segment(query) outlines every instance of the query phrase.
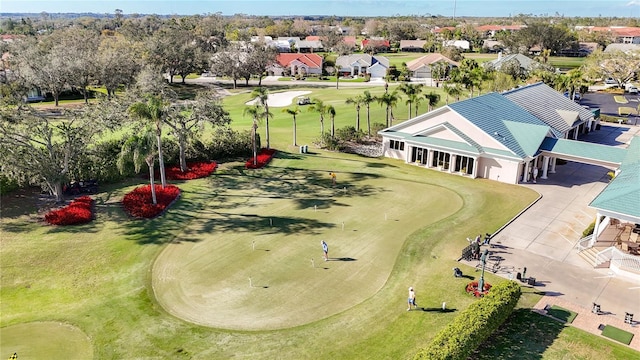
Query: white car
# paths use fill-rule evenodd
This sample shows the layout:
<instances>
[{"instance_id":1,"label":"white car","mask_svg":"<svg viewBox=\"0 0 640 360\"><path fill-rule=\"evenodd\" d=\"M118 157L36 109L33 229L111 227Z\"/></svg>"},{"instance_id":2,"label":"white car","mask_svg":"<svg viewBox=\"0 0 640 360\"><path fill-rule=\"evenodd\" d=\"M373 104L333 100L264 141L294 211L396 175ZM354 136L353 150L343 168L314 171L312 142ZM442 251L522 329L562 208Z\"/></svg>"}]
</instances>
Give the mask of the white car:
<instances>
[{"instance_id":1,"label":"white car","mask_svg":"<svg viewBox=\"0 0 640 360\"><path fill-rule=\"evenodd\" d=\"M610 85L617 85L618 83L615 79L611 78L606 78L608 79L605 79L604 83Z\"/></svg>"},{"instance_id":2,"label":"white car","mask_svg":"<svg viewBox=\"0 0 640 360\"><path fill-rule=\"evenodd\" d=\"M639 92L638 88L634 86L630 86L627 90L629 94L638 94Z\"/></svg>"}]
</instances>

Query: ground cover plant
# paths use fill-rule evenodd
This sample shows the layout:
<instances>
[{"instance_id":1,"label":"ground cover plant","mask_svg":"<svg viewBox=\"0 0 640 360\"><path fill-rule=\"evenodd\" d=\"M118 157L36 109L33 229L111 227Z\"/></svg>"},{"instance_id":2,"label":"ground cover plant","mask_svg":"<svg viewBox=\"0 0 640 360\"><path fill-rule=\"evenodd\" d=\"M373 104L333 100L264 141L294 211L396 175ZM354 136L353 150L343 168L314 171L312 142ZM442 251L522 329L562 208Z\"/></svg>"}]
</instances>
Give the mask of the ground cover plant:
<instances>
[{"instance_id":1,"label":"ground cover plant","mask_svg":"<svg viewBox=\"0 0 640 360\"><path fill-rule=\"evenodd\" d=\"M188 162L187 165L188 169L186 172L182 172L179 165L175 165L166 167L165 170L167 179L172 180L191 180L205 177L209 176L214 172L217 167L217 162L201 161L199 162Z\"/></svg>"},{"instance_id":2,"label":"ground cover plant","mask_svg":"<svg viewBox=\"0 0 640 360\"><path fill-rule=\"evenodd\" d=\"M70 204L61 208L50 210L45 216L45 221L53 225L70 225L81 224L89 222L93 219L93 213L92 209L94 201L90 196L81 196L71 201Z\"/></svg>"},{"instance_id":3,"label":"ground cover plant","mask_svg":"<svg viewBox=\"0 0 640 360\"><path fill-rule=\"evenodd\" d=\"M255 158L253 157L248 160L245 164L245 168L250 169L258 169L263 167L267 165L271 160L276 153L276 149L270 149L262 148L258 153Z\"/></svg>"},{"instance_id":4,"label":"ground cover plant","mask_svg":"<svg viewBox=\"0 0 640 360\"><path fill-rule=\"evenodd\" d=\"M146 185L138 187L134 189L123 197L122 204L125 211L130 215L137 218L152 218L157 216L167 209L167 207L171 205L180 194L180 189L174 185L167 185L164 189L161 185L155 184L156 200L156 204L153 203L151 191L151 185Z\"/></svg>"}]
</instances>

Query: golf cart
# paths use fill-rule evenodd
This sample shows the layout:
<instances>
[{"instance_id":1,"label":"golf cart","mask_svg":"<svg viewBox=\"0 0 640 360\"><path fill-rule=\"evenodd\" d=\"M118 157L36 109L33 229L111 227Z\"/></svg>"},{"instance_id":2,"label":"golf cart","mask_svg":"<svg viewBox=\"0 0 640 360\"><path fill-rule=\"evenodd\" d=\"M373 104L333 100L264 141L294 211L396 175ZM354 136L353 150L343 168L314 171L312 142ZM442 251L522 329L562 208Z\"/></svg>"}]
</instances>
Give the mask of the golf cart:
<instances>
[{"instance_id":1,"label":"golf cart","mask_svg":"<svg viewBox=\"0 0 640 360\"><path fill-rule=\"evenodd\" d=\"M311 101L309 97L301 96L300 95L297 99L297 104L300 105L304 105L311 104Z\"/></svg>"}]
</instances>

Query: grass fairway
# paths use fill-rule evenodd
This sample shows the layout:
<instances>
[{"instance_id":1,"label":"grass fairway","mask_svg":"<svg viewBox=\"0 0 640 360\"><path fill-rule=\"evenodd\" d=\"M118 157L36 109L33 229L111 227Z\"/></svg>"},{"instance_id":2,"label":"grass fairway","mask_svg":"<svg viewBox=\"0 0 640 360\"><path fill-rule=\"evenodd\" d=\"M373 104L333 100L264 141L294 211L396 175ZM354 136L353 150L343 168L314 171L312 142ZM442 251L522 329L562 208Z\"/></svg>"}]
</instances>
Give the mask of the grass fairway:
<instances>
[{"instance_id":1,"label":"grass fairway","mask_svg":"<svg viewBox=\"0 0 640 360\"><path fill-rule=\"evenodd\" d=\"M606 325L602 331L602 335L627 345L629 344L633 338L634 334L610 325Z\"/></svg>"},{"instance_id":2,"label":"grass fairway","mask_svg":"<svg viewBox=\"0 0 640 360\"><path fill-rule=\"evenodd\" d=\"M570 310L563 308L559 306L553 305L547 312L549 316L550 315L557 319L569 324L572 323L575 318L578 314Z\"/></svg>"}]
</instances>

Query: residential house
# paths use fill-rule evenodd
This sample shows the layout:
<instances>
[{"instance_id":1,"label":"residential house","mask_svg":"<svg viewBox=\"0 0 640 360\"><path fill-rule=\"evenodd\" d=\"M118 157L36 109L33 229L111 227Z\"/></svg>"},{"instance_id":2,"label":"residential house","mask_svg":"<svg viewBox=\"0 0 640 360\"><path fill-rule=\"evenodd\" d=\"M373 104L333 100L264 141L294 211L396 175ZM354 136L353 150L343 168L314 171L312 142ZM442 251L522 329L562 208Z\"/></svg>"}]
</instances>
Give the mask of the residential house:
<instances>
[{"instance_id":1,"label":"residential house","mask_svg":"<svg viewBox=\"0 0 640 360\"><path fill-rule=\"evenodd\" d=\"M496 70L500 70L503 65L508 62L515 61L519 63L521 69L527 72L533 70L538 63L525 55L519 54L503 55L502 53L498 53L498 58L484 63L485 68L491 68Z\"/></svg>"},{"instance_id":2,"label":"residential house","mask_svg":"<svg viewBox=\"0 0 640 360\"><path fill-rule=\"evenodd\" d=\"M496 34L501 31L505 31L512 32L520 30L527 25L482 25L474 28L480 33L482 37L487 38L495 38Z\"/></svg>"},{"instance_id":3,"label":"residential house","mask_svg":"<svg viewBox=\"0 0 640 360\"><path fill-rule=\"evenodd\" d=\"M357 48L356 37L354 36L345 36L342 41L352 49L356 49Z\"/></svg>"},{"instance_id":4,"label":"residential house","mask_svg":"<svg viewBox=\"0 0 640 360\"><path fill-rule=\"evenodd\" d=\"M361 50L366 51L373 51L374 53L385 52L390 52L390 44L389 40L387 40L380 38L372 38L370 39L366 39L362 40L361 45Z\"/></svg>"},{"instance_id":5,"label":"residential house","mask_svg":"<svg viewBox=\"0 0 640 360\"><path fill-rule=\"evenodd\" d=\"M466 40L446 40L442 42L444 48L445 47L455 47L460 49L463 51L469 51L470 49L470 42Z\"/></svg>"},{"instance_id":6,"label":"residential house","mask_svg":"<svg viewBox=\"0 0 640 360\"><path fill-rule=\"evenodd\" d=\"M560 94L551 94L544 85L536 84L529 89L516 90L503 94L491 93L450 104L378 132L383 138L383 156L397 159L426 168L477 178L484 178L512 184L531 181L535 169L540 169L540 180L555 172L556 158L590 163L614 168L619 165L624 149L572 140L572 136L590 117L582 108ZM550 104L547 109L543 109L546 104ZM528 107L520 106L527 103Z\"/></svg>"},{"instance_id":7,"label":"residential house","mask_svg":"<svg viewBox=\"0 0 640 360\"><path fill-rule=\"evenodd\" d=\"M267 72L272 75L279 76L286 76L299 74L300 75L321 75L323 67L323 60L322 56L316 54L298 53L280 53L276 59L276 63L268 68Z\"/></svg>"},{"instance_id":8,"label":"residential house","mask_svg":"<svg viewBox=\"0 0 640 360\"><path fill-rule=\"evenodd\" d=\"M323 46L321 42L322 41L317 40L311 41L303 40L299 40L295 42L295 47L299 53L310 53L319 52L323 51Z\"/></svg>"},{"instance_id":9,"label":"residential house","mask_svg":"<svg viewBox=\"0 0 640 360\"><path fill-rule=\"evenodd\" d=\"M640 44L640 27L613 26L607 27L585 26L576 26L575 29L578 30L584 30L588 32L597 32L604 33L608 35L612 38L615 43L628 44Z\"/></svg>"},{"instance_id":10,"label":"residential house","mask_svg":"<svg viewBox=\"0 0 640 360\"><path fill-rule=\"evenodd\" d=\"M340 69L340 73L349 76L358 76L368 74L373 78L383 78L386 76L389 65L389 60L385 57L366 54L352 54L338 57L335 62L336 66Z\"/></svg>"},{"instance_id":11,"label":"residential house","mask_svg":"<svg viewBox=\"0 0 640 360\"><path fill-rule=\"evenodd\" d=\"M419 40L401 40L400 43L400 51L411 52L425 52L424 45L425 47L426 41L427 40L421 40L417 39Z\"/></svg>"},{"instance_id":12,"label":"residential house","mask_svg":"<svg viewBox=\"0 0 640 360\"><path fill-rule=\"evenodd\" d=\"M504 45L501 41L493 40L483 40L483 44L482 48L487 52L492 53L498 53L504 51Z\"/></svg>"},{"instance_id":13,"label":"residential house","mask_svg":"<svg viewBox=\"0 0 640 360\"><path fill-rule=\"evenodd\" d=\"M631 44L614 43L607 45L607 46L604 51L605 52L609 53L610 52L614 52L619 51L627 53L635 52L636 53L640 53L640 44Z\"/></svg>"},{"instance_id":14,"label":"residential house","mask_svg":"<svg viewBox=\"0 0 640 360\"><path fill-rule=\"evenodd\" d=\"M432 53L410 61L406 63L407 67L411 73L411 78L423 79L427 79L432 78L431 69L432 64L439 62L443 62L447 63L450 69L455 67L459 67L460 64L439 53Z\"/></svg>"}]
</instances>

